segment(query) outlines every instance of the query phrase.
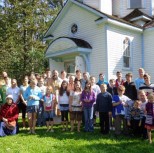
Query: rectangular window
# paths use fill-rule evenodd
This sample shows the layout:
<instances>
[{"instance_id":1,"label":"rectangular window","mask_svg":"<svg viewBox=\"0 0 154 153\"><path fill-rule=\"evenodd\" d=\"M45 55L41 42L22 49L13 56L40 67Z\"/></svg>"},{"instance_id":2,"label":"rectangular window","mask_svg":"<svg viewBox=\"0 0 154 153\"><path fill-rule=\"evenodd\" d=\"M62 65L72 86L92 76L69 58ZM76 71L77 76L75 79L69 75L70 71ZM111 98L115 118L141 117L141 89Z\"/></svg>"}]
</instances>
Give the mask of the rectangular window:
<instances>
[{"instance_id":1,"label":"rectangular window","mask_svg":"<svg viewBox=\"0 0 154 153\"><path fill-rule=\"evenodd\" d=\"M123 42L123 67L126 68L130 68L130 63L131 65L130 61L131 59L130 46L130 39L127 37L126 37Z\"/></svg>"},{"instance_id":2,"label":"rectangular window","mask_svg":"<svg viewBox=\"0 0 154 153\"><path fill-rule=\"evenodd\" d=\"M124 66L123 64L124 68L130 68L130 57L126 56L123 56L123 62Z\"/></svg>"},{"instance_id":3,"label":"rectangular window","mask_svg":"<svg viewBox=\"0 0 154 153\"><path fill-rule=\"evenodd\" d=\"M129 0L129 8L133 9L138 8L143 8L142 0Z\"/></svg>"}]
</instances>

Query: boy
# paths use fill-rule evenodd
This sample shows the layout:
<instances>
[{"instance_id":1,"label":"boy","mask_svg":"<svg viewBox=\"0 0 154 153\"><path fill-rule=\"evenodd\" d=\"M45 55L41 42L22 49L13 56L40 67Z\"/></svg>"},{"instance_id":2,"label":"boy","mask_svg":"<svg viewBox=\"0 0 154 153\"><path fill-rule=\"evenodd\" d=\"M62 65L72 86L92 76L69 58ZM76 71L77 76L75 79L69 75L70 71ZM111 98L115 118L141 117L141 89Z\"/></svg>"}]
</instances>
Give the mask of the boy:
<instances>
[{"instance_id":1,"label":"boy","mask_svg":"<svg viewBox=\"0 0 154 153\"><path fill-rule=\"evenodd\" d=\"M101 93L98 94L96 102L96 110L97 114L99 111L99 116L101 129L101 133L104 134L108 134L109 132L109 116L113 115L112 114L112 98L111 94L107 92L107 86L106 84L102 84L100 85Z\"/></svg>"}]
</instances>

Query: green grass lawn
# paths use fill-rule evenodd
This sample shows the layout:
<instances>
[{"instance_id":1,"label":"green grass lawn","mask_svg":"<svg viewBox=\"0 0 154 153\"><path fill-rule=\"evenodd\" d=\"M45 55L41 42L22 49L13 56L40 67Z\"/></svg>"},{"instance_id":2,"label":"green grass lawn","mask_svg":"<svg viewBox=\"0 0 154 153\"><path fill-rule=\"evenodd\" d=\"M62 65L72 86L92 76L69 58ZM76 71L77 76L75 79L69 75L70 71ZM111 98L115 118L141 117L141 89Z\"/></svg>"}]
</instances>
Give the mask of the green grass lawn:
<instances>
[{"instance_id":1,"label":"green grass lawn","mask_svg":"<svg viewBox=\"0 0 154 153\"><path fill-rule=\"evenodd\" d=\"M154 141L153 144L149 144L148 141L127 137L121 136L117 138L115 138L113 133L112 133L108 135L104 136L99 133L99 127L96 128L94 133L89 133L81 132L79 133L66 131L68 132L62 132L61 130L61 126L60 125L54 127L55 132L53 133L46 133L46 127L40 127L36 129L37 134L35 135L28 135L26 130L20 130L20 133L14 136L0 137L0 153L154 153Z\"/></svg>"}]
</instances>

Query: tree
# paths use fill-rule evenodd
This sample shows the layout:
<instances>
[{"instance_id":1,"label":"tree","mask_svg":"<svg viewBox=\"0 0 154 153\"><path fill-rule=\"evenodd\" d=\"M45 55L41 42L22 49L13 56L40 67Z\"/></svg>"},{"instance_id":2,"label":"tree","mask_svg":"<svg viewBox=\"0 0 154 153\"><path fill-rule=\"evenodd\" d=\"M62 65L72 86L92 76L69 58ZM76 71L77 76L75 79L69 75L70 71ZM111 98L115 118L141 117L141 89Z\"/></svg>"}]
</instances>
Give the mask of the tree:
<instances>
[{"instance_id":1,"label":"tree","mask_svg":"<svg viewBox=\"0 0 154 153\"><path fill-rule=\"evenodd\" d=\"M11 77L19 78L24 75L32 71L36 72L40 72L44 69L44 65L46 61L44 57L44 53L46 46L43 42L43 35L53 20L56 16L58 12L61 7L57 3L49 4L49 0L26 0L28 1L22 0L5 0L3 5L0 9L0 22L1 20L0 29L0 62L1 60L0 67L0 71L4 70L8 71Z\"/></svg>"}]
</instances>

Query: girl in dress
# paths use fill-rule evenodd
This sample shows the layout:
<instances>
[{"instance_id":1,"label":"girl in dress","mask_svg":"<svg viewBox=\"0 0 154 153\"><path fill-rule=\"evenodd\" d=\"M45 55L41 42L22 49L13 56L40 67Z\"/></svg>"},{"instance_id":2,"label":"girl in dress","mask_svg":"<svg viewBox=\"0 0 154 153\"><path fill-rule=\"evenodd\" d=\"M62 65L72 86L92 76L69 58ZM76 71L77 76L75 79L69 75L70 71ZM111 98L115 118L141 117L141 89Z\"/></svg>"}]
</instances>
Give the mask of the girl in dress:
<instances>
[{"instance_id":1,"label":"girl in dress","mask_svg":"<svg viewBox=\"0 0 154 153\"><path fill-rule=\"evenodd\" d=\"M145 126L146 127L149 141L149 143L152 143L152 137L151 130L154 129L154 95L153 94L149 94L147 98L148 98L148 103L146 105L146 109L145 107L146 111L145 109L146 113L146 117Z\"/></svg>"},{"instance_id":2,"label":"girl in dress","mask_svg":"<svg viewBox=\"0 0 154 153\"><path fill-rule=\"evenodd\" d=\"M71 131L75 130L74 129L74 123L76 123L76 120L78 122L77 127L77 131L80 132L80 129L82 117L82 105L80 100L81 94L82 93L81 90L81 85L80 81L76 81L74 87L75 88L74 91L73 90L70 94L70 98L69 107L70 113L71 127Z\"/></svg>"},{"instance_id":3,"label":"girl in dress","mask_svg":"<svg viewBox=\"0 0 154 153\"><path fill-rule=\"evenodd\" d=\"M44 104L44 114L46 122L47 128L47 132L54 132L53 128L53 124L54 124L53 118L55 115L55 111L54 111L56 99L55 101L55 95L53 94L53 90L51 86L48 86L46 89L46 94L43 99L44 101L43 106Z\"/></svg>"}]
</instances>

